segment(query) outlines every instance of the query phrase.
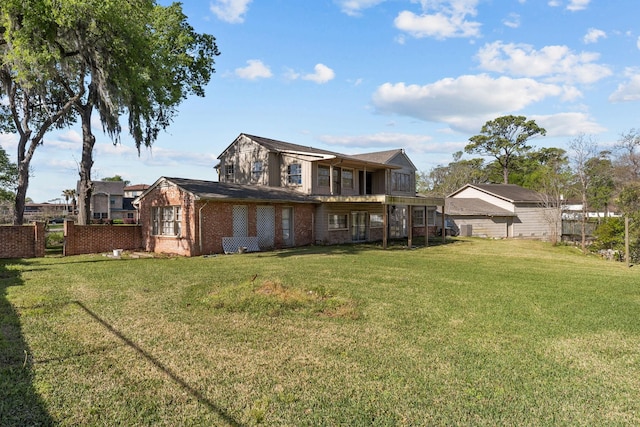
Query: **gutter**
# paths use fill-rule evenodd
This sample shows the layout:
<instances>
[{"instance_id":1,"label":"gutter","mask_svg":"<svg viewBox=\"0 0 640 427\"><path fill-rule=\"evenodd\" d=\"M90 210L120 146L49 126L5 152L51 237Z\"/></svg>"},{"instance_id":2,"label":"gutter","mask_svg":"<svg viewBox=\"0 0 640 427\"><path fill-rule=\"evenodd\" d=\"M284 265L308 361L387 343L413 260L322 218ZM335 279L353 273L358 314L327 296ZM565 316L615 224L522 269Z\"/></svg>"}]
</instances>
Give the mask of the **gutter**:
<instances>
[{"instance_id":1,"label":"gutter","mask_svg":"<svg viewBox=\"0 0 640 427\"><path fill-rule=\"evenodd\" d=\"M204 205L200 207L198 211L199 231L199 248L200 254L201 256L203 251L202 232L202 210L208 205L209 201L207 200Z\"/></svg>"}]
</instances>

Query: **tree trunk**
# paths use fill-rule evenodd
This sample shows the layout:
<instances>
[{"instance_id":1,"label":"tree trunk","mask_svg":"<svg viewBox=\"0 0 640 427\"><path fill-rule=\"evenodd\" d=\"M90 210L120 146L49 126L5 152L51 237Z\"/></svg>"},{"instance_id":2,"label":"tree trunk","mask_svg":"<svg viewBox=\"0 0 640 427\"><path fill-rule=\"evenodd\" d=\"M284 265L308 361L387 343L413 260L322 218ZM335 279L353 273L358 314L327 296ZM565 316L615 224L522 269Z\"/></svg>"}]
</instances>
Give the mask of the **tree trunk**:
<instances>
[{"instance_id":1,"label":"tree trunk","mask_svg":"<svg viewBox=\"0 0 640 427\"><path fill-rule=\"evenodd\" d=\"M29 180L29 170L28 163L20 162L18 165L18 184L14 204L14 214L13 225L22 225L24 220L24 213L26 200L26 196Z\"/></svg>"},{"instance_id":2,"label":"tree trunk","mask_svg":"<svg viewBox=\"0 0 640 427\"><path fill-rule=\"evenodd\" d=\"M81 114L83 138L82 156L79 170L80 179L78 199L78 224L83 225L90 224L91 218L90 204L92 191L91 184L91 171L93 164L92 154L95 143L95 137L92 133L91 128L91 121L92 105L89 103L81 108Z\"/></svg>"},{"instance_id":3,"label":"tree trunk","mask_svg":"<svg viewBox=\"0 0 640 427\"><path fill-rule=\"evenodd\" d=\"M503 169L503 176L504 184L508 184L508 180L509 170L507 166L504 166Z\"/></svg>"},{"instance_id":4,"label":"tree trunk","mask_svg":"<svg viewBox=\"0 0 640 427\"><path fill-rule=\"evenodd\" d=\"M18 176L18 185L16 190L16 194L14 202L14 217L13 221L14 225L22 225L24 220L24 214L26 199L26 195L29 183L29 172L30 164L37 141L31 141L31 145L29 151L26 150L27 143L31 137L31 132L28 128L20 133L20 138L18 144L17 156Z\"/></svg>"}]
</instances>

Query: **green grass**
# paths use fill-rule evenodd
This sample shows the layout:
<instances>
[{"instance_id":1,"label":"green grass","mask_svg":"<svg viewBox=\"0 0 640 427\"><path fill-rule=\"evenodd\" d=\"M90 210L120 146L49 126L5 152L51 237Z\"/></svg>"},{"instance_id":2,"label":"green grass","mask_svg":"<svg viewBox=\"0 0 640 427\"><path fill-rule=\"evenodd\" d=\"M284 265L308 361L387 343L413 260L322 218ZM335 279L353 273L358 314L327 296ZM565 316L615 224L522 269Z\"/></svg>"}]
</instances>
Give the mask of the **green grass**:
<instances>
[{"instance_id":1,"label":"green grass","mask_svg":"<svg viewBox=\"0 0 640 427\"><path fill-rule=\"evenodd\" d=\"M458 239L451 244L408 250L397 247L384 251L373 245L308 248L267 253L192 258L118 259L96 256L0 261L0 425L292 425L640 425L640 268L583 256L576 249L537 242Z\"/></svg>"}]
</instances>

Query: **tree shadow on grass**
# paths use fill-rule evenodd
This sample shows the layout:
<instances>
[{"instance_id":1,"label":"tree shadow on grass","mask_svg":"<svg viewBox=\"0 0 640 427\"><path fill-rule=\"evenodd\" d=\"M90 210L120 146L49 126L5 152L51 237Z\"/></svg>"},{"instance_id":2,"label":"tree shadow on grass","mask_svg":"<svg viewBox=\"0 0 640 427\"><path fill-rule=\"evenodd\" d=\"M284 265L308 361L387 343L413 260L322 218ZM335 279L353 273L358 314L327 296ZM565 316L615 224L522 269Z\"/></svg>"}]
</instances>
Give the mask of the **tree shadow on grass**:
<instances>
[{"instance_id":1,"label":"tree shadow on grass","mask_svg":"<svg viewBox=\"0 0 640 427\"><path fill-rule=\"evenodd\" d=\"M129 347L137 352L141 356L167 375L172 380L203 404L218 415L222 420L232 427L240 426L242 425L223 409L212 402L201 392L190 385L177 374L161 363L161 361L146 351L141 348L109 323L87 307L81 301L72 301L76 304L87 314L114 335L122 341Z\"/></svg>"},{"instance_id":2,"label":"tree shadow on grass","mask_svg":"<svg viewBox=\"0 0 640 427\"><path fill-rule=\"evenodd\" d=\"M36 425L45 426L54 425L54 421L47 411L44 403L36 391L33 383L34 377L29 349L22 332L19 314L8 300L6 291L10 287L24 285L19 271L6 268L10 265L20 264L20 261L12 260L0 260L0 424L4 426L25 426Z\"/></svg>"}]
</instances>

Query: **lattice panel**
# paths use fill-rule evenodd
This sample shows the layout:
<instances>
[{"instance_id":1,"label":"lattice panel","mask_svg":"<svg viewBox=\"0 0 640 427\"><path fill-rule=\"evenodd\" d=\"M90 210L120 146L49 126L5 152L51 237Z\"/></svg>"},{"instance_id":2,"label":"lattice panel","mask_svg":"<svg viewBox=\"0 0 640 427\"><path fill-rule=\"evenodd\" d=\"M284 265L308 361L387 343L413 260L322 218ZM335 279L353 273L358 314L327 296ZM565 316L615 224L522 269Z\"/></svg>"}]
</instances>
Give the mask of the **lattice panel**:
<instances>
[{"instance_id":1,"label":"lattice panel","mask_svg":"<svg viewBox=\"0 0 640 427\"><path fill-rule=\"evenodd\" d=\"M259 246L262 248L270 248L274 246L275 230L275 208L272 206L257 206L257 234Z\"/></svg>"},{"instance_id":2,"label":"lattice panel","mask_svg":"<svg viewBox=\"0 0 640 427\"><path fill-rule=\"evenodd\" d=\"M241 205L233 206L233 237L246 237L248 233L248 211L247 206Z\"/></svg>"}]
</instances>

